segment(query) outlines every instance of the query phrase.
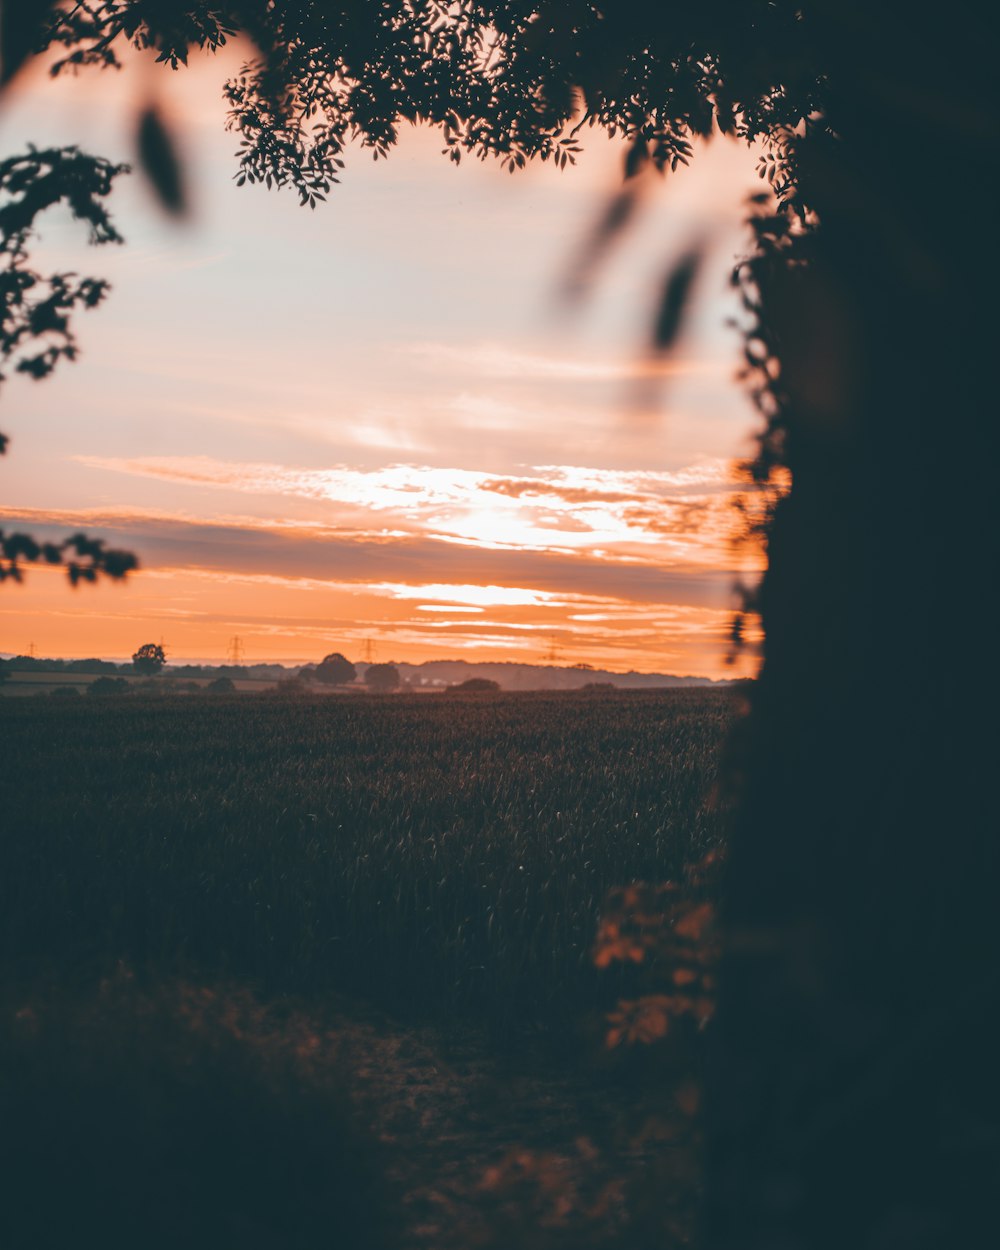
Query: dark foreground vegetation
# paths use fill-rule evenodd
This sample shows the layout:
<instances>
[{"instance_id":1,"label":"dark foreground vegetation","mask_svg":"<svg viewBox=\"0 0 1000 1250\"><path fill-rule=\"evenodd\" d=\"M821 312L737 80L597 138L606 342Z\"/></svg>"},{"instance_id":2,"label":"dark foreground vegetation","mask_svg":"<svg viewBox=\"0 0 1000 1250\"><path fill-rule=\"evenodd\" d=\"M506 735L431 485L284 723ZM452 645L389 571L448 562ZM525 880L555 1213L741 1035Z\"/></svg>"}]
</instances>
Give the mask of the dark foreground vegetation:
<instances>
[{"instance_id":1,"label":"dark foreground vegetation","mask_svg":"<svg viewBox=\"0 0 1000 1250\"><path fill-rule=\"evenodd\" d=\"M342 1250L644 1250L688 1241L698 1196L698 1034L711 993L702 932L707 905L690 868L720 846L723 819L716 793L720 748L736 708L729 691L382 697L345 700L276 694L196 700L135 693L126 699L12 700L0 704L5 763L0 784L0 1170L10 1187L0 1219L3 1245L59 1248L79 1234L109 1247L330 1246Z\"/></svg>"},{"instance_id":2,"label":"dark foreground vegetation","mask_svg":"<svg viewBox=\"0 0 1000 1250\"><path fill-rule=\"evenodd\" d=\"M609 889L637 880L662 881L719 844L722 820L714 796L722 739L734 713L733 696L712 690L620 695L452 696L445 702L405 696L351 702L258 696L200 702L134 697L126 701L6 701L0 707L5 762L0 787L4 831L0 859L0 920L6 968L102 974L121 959L142 976L165 974L240 977L268 994L333 990L368 996L397 1011L429 1013L468 1009L498 1025L556 1019L592 1003L598 975L591 957L599 909Z\"/></svg>"},{"instance_id":3,"label":"dark foreground vegetation","mask_svg":"<svg viewBox=\"0 0 1000 1250\"><path fill-rule=\"evenodd\" d=\"M141 988L121 972L88 991L35 985L29 997L0 996L0 1171L3 1195L0 1240L7 1250L52 1250L71 1245L100 1245L108 1250L175 1250L182 1245L200 1250L336 1247L340 1250L386 1250L400 1246L397 1208L383 1177L385 1161L347 1096L344 1068L328 1060L308 1022L294 1012L265 1010L247 993L225 993L180 983Z\"/></svg>"}]
</instances>

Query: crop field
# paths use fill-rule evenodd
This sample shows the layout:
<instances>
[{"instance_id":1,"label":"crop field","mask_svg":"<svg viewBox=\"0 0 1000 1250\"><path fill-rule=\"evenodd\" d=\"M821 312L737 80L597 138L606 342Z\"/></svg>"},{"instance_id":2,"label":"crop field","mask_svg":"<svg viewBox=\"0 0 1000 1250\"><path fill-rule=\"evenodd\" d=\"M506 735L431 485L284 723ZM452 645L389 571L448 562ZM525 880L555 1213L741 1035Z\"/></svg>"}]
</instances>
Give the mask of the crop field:
<instances>
[{"instance_id":1,"label":"crop field","mask_svg":"<svg viewBox=\"0 0 1000 1250\"><path fill-rule=\"evenodd\" d=\"M685 690L613 695L390 696L348 700L270 696L4 700L0 704L4 759L0 782L0 936L6 973L102 971L120 961L145 974L239 977L267 994L343 992L408 1013L470 1013L494 1021L551 1017L590 1000L598 979L590 956L599 909L609 888L638 880L663 881L720 843L723 822L714 795L722 743L734 715L734 698L722 690Z\"/></svg>"}]
</instances>

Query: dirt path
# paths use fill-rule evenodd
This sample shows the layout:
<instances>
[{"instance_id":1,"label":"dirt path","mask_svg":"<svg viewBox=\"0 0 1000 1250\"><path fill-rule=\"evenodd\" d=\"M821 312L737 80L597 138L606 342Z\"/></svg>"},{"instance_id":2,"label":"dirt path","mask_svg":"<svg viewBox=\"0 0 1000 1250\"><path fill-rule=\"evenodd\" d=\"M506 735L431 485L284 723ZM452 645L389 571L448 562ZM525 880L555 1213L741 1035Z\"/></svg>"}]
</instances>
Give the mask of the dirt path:
<instances>
[{"instance_id":1,"label":"dirt path","mask_svg":"<svg viewBox=\"0 0 1000 1250\"><path fill-rule=\"evenodd\" d=\"M560 1066L537 1045L515 1046L501 1054L472 1029L448 1032L428 1027L406 1027L368 1010L340 1008L333 1026L338 1063L352 1071L352 1096L364 1119L389 1152L390 1178L403 1195L407 1250L466 1250L504 1245L503 1228L527 1223L539 1245L557 1244L579 1213L567 1207L567 1193L581 1196L610 1164L591 1147L592 1135L611 1126L616 1098L581 1067Z\"/></svg>"},{"instance_id":2,"label":"dirt path","mask_svg":"<svg viewBox=\"0 0 1000 1250\"><path fill-rule=\"evenodd\" d=\"M264 1118L295 1151L296 1129L266 1102L269 1088L287 1092L286 1080L309 1099L329 1099L330 1116L343 1117L343 1094L353 1102L361 1128L379 1143L388 1199L401 1213L403 1226L393 1250L610 1250L625 1210L623 1182L640 1176L652 1157L647 1147L622 1146L613 1131L624 1110L643 1104L651 1086L643 1081L622 1084L576 1044L574 1061L537 1036L500 1047L481 1029L408 1024L353 1000L268 1000L239 985L178 981L141 987L124 966L93 991L46 987L18 991L6 1016L11 1052L37 1086L32 1122L39 1122L38 1106L49 1107L52 1122L88 1134L88 1098L103 1107L107 1088L123 1091L116 1142L146 1141L164 1128L164 1110L154 1091L176 1088L194 1100L184 1113L185 1132L199 1132L202 1093L209 1095L204 1125L225 1123L226 1099L253 1100L260 1079ZM215 1095L222 1063L232 1063L234 1075ZM633 1240L624 1243L645 1250L654 1243ZM140 1171L135 1183L141 1187L149 1177Z\"/></svg>"}]
</instances>

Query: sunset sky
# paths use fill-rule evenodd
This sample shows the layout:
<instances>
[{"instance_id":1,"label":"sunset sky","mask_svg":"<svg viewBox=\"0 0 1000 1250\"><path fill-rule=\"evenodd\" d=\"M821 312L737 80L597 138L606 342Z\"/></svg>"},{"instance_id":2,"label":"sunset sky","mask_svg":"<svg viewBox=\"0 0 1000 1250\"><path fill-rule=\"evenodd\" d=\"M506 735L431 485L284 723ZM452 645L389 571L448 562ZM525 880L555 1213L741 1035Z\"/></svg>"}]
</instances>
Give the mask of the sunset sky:
<instances>
[{"instance_id":1,"label":"sunset sky","mask_svg":"<svg viewBox=\"0 0 1000 1250\"><path fill-rule=\"evenodd\" d=\"M651 180L641 214L601 271L585 304L569 310L557 295L621 170L621 147L589 131L578 167L561 172L544 165L512 176L491 165L448 163L435 133L408 130L387 162L352 153L342 183L314 214L292 196L233 184L235 138L225 132L221 82L240 62L237 52L178 72L129 69L54 83L37 73L0 107L0 152L70 141L113 159L133 159L132 110L154 92L184 138L196 211L184 225L166 221L137 173L119 181L111 205L126 246L90 250L80 224L52 215L38 263L110 278L114 289L105 304L77 320L82 359L40 384L12 377L0 398L0 426L12 440L0 470L0 524L51 535L81 528L139 553L143 569L126 583L70 590L63 574L32 568L24 585L0 590L0 654L127 657L141 642L163 639L171 659L221 661L238 634L248 662L317 660L333 649L359 659L369 639L379 660L508 659L722 676L735 577L753 562L732 548L732 461L748 454L755 416L733 377L741 344L725 321L737 312L726 278L746 239L740 227L745 194L757 188L752 153L720 138L698 153L691 170ZM700 238L711 248L678 352L655 370L642 355L659 286L673 258Z\"/></svg>"}]
</instances>

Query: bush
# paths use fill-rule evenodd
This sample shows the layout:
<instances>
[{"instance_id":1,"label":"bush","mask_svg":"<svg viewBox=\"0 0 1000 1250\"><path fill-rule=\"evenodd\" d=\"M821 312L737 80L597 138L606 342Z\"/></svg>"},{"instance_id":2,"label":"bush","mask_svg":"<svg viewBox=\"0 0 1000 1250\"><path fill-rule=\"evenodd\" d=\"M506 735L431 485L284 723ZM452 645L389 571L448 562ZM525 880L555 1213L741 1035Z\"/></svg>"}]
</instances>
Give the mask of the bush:
<instances>
[{"instance_id":1,"label":"bush","mask_svg":"<svg viewBox=\"0 0 1000 1250\"><path fill-rule=\"evenodd\" d=\"M501 688L497 681L483 678L472 678L446 688L448 693L498 693Z\"/></svg>"},{"instance_id":2,"label":"bush","mask_svg":"<svg viewBox=\"0 0 1000 1250\"><path fill-rule=\"evenodd\" d=\"M234 682L228 677L223 676L215 679L209 683L205 688L206 692L213 694L225 694L234 693L236 689Z\"/></svg>"},{"instance_id":3,"label":"bush","mask_svg":"<svg viewBox=\"0 0 1000 1250\"><path fill-rule=\"evenodd\" d=\"M330 1058L309 1021L285 1013L280 1020L246 993L174 983L153 992L136 990L127 975L118 975L95 994L36 992L0 1004L0 1165L4 1180L3 1241L9 1247L99 1245L109 1250L154 1250L287 1247L291 1250L381 1250L391 1242L374 1144L359 1129Z\"/></svg>"}]
</instances>

